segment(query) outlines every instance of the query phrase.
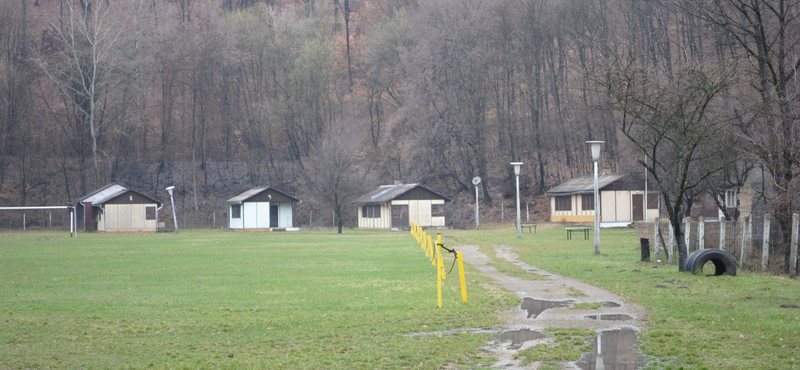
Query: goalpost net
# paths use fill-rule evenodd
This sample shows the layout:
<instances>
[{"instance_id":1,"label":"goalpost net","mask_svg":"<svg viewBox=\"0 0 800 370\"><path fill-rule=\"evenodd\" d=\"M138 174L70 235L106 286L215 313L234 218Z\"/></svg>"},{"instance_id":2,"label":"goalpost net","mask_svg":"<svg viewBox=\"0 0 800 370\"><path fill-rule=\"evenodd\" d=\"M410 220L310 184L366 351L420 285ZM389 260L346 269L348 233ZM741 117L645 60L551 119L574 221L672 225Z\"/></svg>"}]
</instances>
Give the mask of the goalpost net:
<instances>
[{"instance_id":1,"label":"goalpost net","mask_svg":"<svg viewBox=\"0 0 800 370\"><path fill-rule=\"evenodd\" d=\"M18 222L21 222L23 230L26 230L31 223L28 217L28 213L36 213L34 223L38 225L45 226L50 229L53 224L52 210L67 210L69 217L68 217L70 236L75 236L76 232L76 227L75 206L23 206L21 207L0 207L0 211L21 211L21 216ZM63 221L60 223L57 217L56 224L63 225Z\"/></svg>"}]
</instances>

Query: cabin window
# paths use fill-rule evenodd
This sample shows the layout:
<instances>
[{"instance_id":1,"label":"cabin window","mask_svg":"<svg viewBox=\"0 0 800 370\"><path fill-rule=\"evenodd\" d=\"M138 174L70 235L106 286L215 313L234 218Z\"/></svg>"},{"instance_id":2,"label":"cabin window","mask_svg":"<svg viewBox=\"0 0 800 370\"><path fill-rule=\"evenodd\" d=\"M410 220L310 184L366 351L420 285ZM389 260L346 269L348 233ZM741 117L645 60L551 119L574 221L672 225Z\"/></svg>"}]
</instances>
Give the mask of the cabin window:
<instances>
[{"instance_id":1,"label":"cabin window","mask_svg":"<svg viewBox=\"0 0 800 370\"><path fill-rule=\"evenodd\" d=\"M155 220L156 218L156 207L154 206L149 206L145 207L145 214L146 220Z\"/></svg>"},{"instance_id":2,"label":"cabin window","mask_svg":"<svg viewBox=\"0 0 800 370\"><path fill-rule=\"evenodd\" d=\"M582 194L581 196L582 210L586 211L589 210L594 210L594 194Z\"/></svg>"},{"instance_id":3,"label":"cabin window","mask_svg":"<svg viewBox=\"0 0 800 370\"><path fill-rule=\"evenodd\" d=\"M659 207L659 197L657 193L648 193L647 202L647 209L658 209Z\"/></svg>"},{"instance_id":4,"label":"cabin window","mask_svg":"<svg viewBox=\"0 0 800 370\"><path fill-rule=\"evenodd\" d=\"M571 211L572 207L571 196L556 196L555 199L555 210L558 211Z\"/></svg>"},{"instance_id":5,"label":"cabin window","mask_svg":"<svg viewBox=\"0 0 800 370\"><path fill-rule=\"evenodd\" d=\"M367 205L362 207L362 218L381 218L381 206L379 205Z\"/></svg>"},{"instance_id":6,"label":"cabin window","mask_svg":"<svg viewBox=\"0 0 800 370\"><path fill-rule=\"evenodd\" d=\"M724 203L725 207L730 208L736 208L738 207L738 203L737 194L736 190L727 190L724 194Z\"/></svg>"},{"instance_id":7,"label":"cabin window","mask_svg":"<svg viewBox=\"0 0 800 370\"><path fill-rule=\"evenodd\" d=\"M239 204L234 204L236 205L231 205L231 218L233 219L237 219L241 218L241 205Z\"/></svg>"},{"instance_id":8,"label":"cabin window","mask_svg":"<svg viewBox=\"0 0 800 370\"><path fill-rule=\"evenodd\" d=\"M444 217L445 215L444 208L444 204L432 204L431 207L431 216L434 217Z\"/></svg>"}]
</instances>

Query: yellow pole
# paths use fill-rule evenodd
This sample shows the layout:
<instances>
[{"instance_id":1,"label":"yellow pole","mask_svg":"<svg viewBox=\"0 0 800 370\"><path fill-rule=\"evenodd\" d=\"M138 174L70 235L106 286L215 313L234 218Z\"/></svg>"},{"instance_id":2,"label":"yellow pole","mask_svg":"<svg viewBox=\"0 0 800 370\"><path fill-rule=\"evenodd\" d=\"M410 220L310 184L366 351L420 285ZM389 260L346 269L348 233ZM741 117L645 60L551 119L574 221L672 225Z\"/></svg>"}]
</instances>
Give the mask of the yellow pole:
<instances>
[{"instance_id":1,"label":"yellow pole","mask_svg":"<svg viewBox=\"0 0 800 370\"><path fill-rule=\"evenodd\" d=\"M465 276L463 264L462 252L456 252L456 257L458 260L459 273L461 288L462 302L467 304L467 293L466 289Z\"/></svg>"},{"instance_id":2,"label":"yellow pole","mask_svg":"<svg viewBox=\"0 0 800 370\"><path fill-rule=\"evenodd\" d=\"M438 262L436 270L437 280L437 297L438 307L442 309L442 275L440 272L442 268L441 263L441 258L436 259ZM440 251L436 254L440 255ZM440 248L436 248L437 250Z\"/></svg>"},{"instance_id":3,"label":"yellow pole","mask_svg":"<svg viewBox=\"0 0 800 370\"><path fill-rule=\"evenodd\" d=\"M438 266L439 272L443 280L446 280L446 276L443 262L443 258L441 252L442 243L437 243L437 252Z\"/></svg>"},{"instance_id":4,"label":"yellow pole","mask_svg":"<svg viewBox=\"0 0 800 370\"><path fill-rule=\"evenodd\" d=\"M435 247L435 243L434 245L430 236L428 236L428 244L431 251L431 261L432 265L436 266L436 257L437 251Z\"/></svg>"}]
</instances>

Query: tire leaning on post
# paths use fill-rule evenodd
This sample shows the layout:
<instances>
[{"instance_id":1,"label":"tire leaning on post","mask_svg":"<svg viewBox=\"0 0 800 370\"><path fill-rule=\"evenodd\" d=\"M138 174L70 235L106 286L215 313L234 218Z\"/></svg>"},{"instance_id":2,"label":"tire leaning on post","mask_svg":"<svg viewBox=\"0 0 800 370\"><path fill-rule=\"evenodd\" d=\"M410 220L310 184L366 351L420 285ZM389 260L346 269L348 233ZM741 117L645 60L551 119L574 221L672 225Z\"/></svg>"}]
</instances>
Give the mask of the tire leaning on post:
<instances>
[{"instance_id":1,"label":"tire leaning on post","mask_svg":"<svg viewBox=\"0 0 800 370\"><path fill-rule=\"evenodd\" d=\"M728 275L735 276L738 265L734 258L726 252L718 249L705 249L693 252L687 259L685 263L685 271L690 272L694 274L698 274L702 273L703 266L710 261L715 265L715 276L724 275Z\"/></svg>"}]
</instances>

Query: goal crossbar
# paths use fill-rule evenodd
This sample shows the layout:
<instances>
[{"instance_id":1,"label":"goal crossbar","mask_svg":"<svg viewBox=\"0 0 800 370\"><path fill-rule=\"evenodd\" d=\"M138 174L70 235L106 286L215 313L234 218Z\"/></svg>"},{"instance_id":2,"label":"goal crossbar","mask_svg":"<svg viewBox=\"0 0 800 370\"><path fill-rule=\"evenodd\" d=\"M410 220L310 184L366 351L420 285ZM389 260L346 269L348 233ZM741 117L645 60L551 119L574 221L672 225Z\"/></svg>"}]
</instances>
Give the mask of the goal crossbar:
<instances>
[{"instance_id":1,"label":"goal crossbar","mask_svg":"<svg viewBox=\"0 0 800 370\"><path fill-rule=\"evenodd\" d=\"M74 206L18 206L14 207L0 207L0 210L44 210L61 209L65 209L70 210L70 236L75 236L77 229L75 222Z\"/></svg>"},{"instance_id":2,"label":"goal crossbar","mask_svg":"<svg viewBox=\"0 0 800 370\"><path fill-rule=\"evenodd\" d=\"M74 207L72 206L23 206L19 207L0 207L0 210L35 210L56 209L70 209Z\"/></svg>"}]
</instances>

